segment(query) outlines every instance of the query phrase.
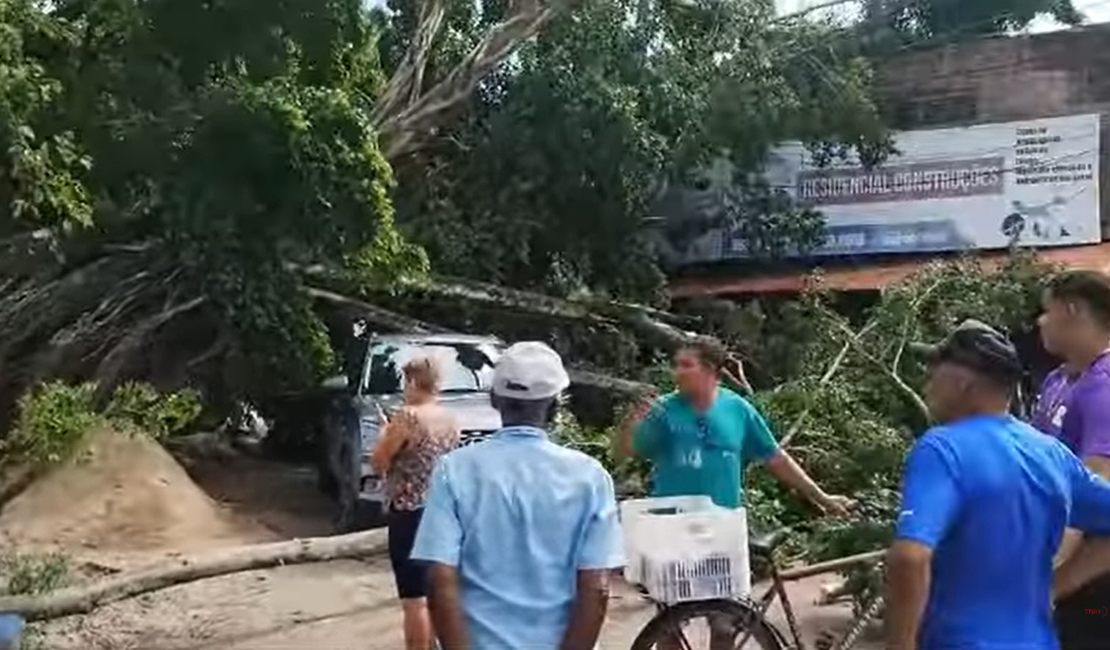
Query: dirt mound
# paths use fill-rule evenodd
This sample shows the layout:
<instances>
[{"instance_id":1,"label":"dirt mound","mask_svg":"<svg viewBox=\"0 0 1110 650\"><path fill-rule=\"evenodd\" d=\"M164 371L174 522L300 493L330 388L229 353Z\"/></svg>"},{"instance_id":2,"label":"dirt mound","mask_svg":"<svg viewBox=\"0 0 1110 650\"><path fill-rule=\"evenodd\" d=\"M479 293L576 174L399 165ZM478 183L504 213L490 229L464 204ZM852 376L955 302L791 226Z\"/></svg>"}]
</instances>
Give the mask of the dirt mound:
<instances>
[{"instance_id":1,"label":"dirt mound","mask_svg":"<svg viewBox=\"0 0 1110 650\"><path fill-rule=\"evenodd\" d=\"M259 540L260 532L256 527L235 521L228 512L202 491L170 454L154 441L144 436L103 431L90 435L86 448L76 460L39 479L6 506L0 514L0 547L11 544L26 547L59 549L74 552L192 551L210 547Z\"/></svg>"}]
</instances>

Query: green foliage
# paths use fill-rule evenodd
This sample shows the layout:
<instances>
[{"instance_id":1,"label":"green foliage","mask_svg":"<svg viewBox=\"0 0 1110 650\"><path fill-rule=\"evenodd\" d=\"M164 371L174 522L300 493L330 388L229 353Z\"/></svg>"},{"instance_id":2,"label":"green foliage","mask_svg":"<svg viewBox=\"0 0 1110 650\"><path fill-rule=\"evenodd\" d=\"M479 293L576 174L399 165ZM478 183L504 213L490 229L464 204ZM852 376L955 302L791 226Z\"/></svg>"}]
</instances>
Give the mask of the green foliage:
<instances>
[{"instance_id":1,"label":"green foliage","mask_svg":"<svg viewBox=\"0 0 1110 650\"><path fill-rule=\"evenodd\" d=\"M688 225L697 234L725 221L741 228L755 252L773 254L789 247L813 245L821 236L820 216L792 205L780 188L769 187L755 176L770 148L786 139L801 139L834 156L848 147L860 148L868 159L885 151L885 135L869 96L869 74L865 63L837 56L825 27L776 23L769 2L680 3L663 0L586 0L555 19L513 59L496 69L480 87L471 112L451 138L415 166L399 168L398 221L431 255L440 270L460 276L565 294L586 291L651 299L661 280L654 236L646 227L664 188L697 184L709 164L724 157L731 166L727 193L709 198L715 207ZM442 71L504 11L504 2L450 3L444 39L435 53L429 76ZM398 3L383 45L385 62L397 61L404 45L395 34L414 22L415 3Z\"/></svg>"},{"instance_id":2,"label":"green foliage","mask_svg":"<svg viewBox=\"0 0 1110 650\"><path fill-rule=\"evenodd\" d=\"M1084 17L1071 0L978 0L974 2L954 2L946 0L866 0L864 12L865 18L860 25L863 41L879 48L921 43L941 43L964 40L982 36L1006 34L1023 29L1038 17L1049 17L1065 25L1075 26L1083 22Z\"/></svg>"},{"instance_id":3,"label":"green foliage","mask_svg":"<svg viewBox=\"0 0 1110 650\"><path fill-rule=\"evenodd\" d=\"M625 459L615 453L614 442L617 432L616 427L596 428L583 426L568 409L561 409L553 428L553 439L564 446L580 451L598 460L612 476L618 492L624 498L633 498L643 496L646 492L645 481L649 467L647 463L641 459Z\"/></svg>"},{"instance_id":4,"label":"green foliage","mask_svg":"<svg viewBox=\"0 0 1110 650\"><path fill-rule=\"evenodd\" d=\"M9 596L27 595L34 596L51 592L67 585L71 577L71 564L68 557L60 554L38 555L17 553L0 555L0 595Z\"/></svg>"},{"instance_id":5,"label":"green foliage","mask_svg":"<svg viewBox=\"0 0 1110 650\"><path fill-rule=\"evenodd\" d=\"M167 394L158 392L147 384L127 383L116 389L103 414L117 427L123 429L132 428L161 440L187 430L201 414L202 407L199 393L189 390Z\"/></svg>"},{"instance_id":6,"label":"green foliage","mask_svg":"<svg viewBox=\"0 0 1110 650\"><path fill-rule=\"evenodd\" d=\"M116 389L103 409L97 398L97 386L93 382L71 385L61 381L50 381L36 386L20 399L17 420L10 434L1 444L6 461L35 468L44 468L70 461L80 449L86 434L99 427L111 427L141 435L149 435L159 440L186 430L202 412L199 394L189 390L164 395L145 384L127 383Z\"/></svg>"},{"instance_id":7,"label":"green foliage","mask_svg":"<svg viewBox=\"0 0 1110 650\"><path fill-rule=\"evenodd\" d=\"M0 597L11 596L41 596L70 585L73 580L73 567L69 557L62 554L47 554L13 553L9 551L0 555ZM47 650L45 631L37 624L30 624L23 631L19 646L23 650Z\"/></svg>"},{"instance_id":8,"label":"green foliage","mask_svg":"<svg viewBox=\"0 0 1110 650\"><path fill-rule=\"evenodd\" d=\"M26 0L0 0L0 169L0 236L44 225L77 224L83 227L56 232L61 251L79 250L67 268L54 271L99 279L105 256L142 255L140 274L105 280L96 315L59 313L44 335L69 326L66 341L79 339L84 324L103 340L105 331L170 331L176 319L200 314L214 341L224 363L215 381L232 399L246 395L262 397L309 385L331 369L335 358L304 282L304 270L322 263L351 275L356 282L379 286L425 274L428 264L422 250L405 241L394 227L391 200L393 175L380 150L372 118L373 101L386 83L378 59L378 31L360 0L188 3L165 0L64 0L48 6ZM90 346L104 353L110 345Z\"/></svg>"},{"instance_id":9,"label":"green foliage","mask_svg":"<svg viewBox=\"0 0 1110 650\"><path fill-rule=\"evenodd\" d=\"M376 280L389 277L392 268L423 259L393 235L389 190L392 180L364 111L338 90L300 87L283 80L258 86L238 82L205 90L194 110L164 138L167 150L187 141L190 147L171 159L173 164L157 175L165 182L158 190L155 211L181 256L234 327L238 350L243 354L238 377L240 384L265 395L322 375L334 363L325 328L312 309L311 299L302 291L298 273L287 263L319 259L352 260L351 269Z\"/></svg>"},{"instance_id":10,"label":"green foliage","mask_svg":"<svg viewBox=\"0 0 1110 650\"><path fill-rule=\"evenodd\" d=\"M86 189L77 178L89 161L84 157L69 131L50 129L50 115L57 107L62 91L61 84L49 75L41 63L28 56L29 42L51 30L51 21L29 0L0 0L0 216L0 236L12 230L10 220L34 226L62 226L74 224L87 224L91 221L92 205Z\"/></svg>"},{"instance_id":11,"label":"green foliage","mask_svg":"<svg viewBox=\"0 0 1110 650\"><path fill-rule=\"evenodd\" d=\"M60 381L51 381L37 386L20 399L18 418L11 434L5 441L5 452L31 466L48 466L68 461L77 450L86 433L102 422L96 407L95 385L88 383L72 386Z\"/></svg>"},{"instance_id":12,"label":"green foliage","mask_svg":"<svg viewBox=\"0 0 1110 650\"><path fill-rule=\"evenodd\" d=\"M901 467L912 440L907 430L871 409L860 396L857 387L843 381L832 381L823 386L812 380L805 379L756 395L754 402L769 420L777 425L781 438L803 412L807 414L802 427L789 444L789 451L816 481L829 493L849 495L859 503L857 520L849 522L815 521L813 507L800 501L763 470L755 470L750 473L748 502L754 524L768 529L790 526L810 536L798 538L806 541L808 557L814 560L830 559L882 547L890 540L891 526L899 504Z\"/></svg>"},{"instance_id":13,"label":"green foliage","mask_svg":"<svg viewBox=\"0 0 1110 650\"><path fill-rule=\"evenodd\" d=\"M842 351L846 353L835 374L862 402L896 426L918 431L928 423L913 395L919 395L924 379L924 365L907 350L908 342L937 342L966 318L982 320L1019 338L1032 333L1044 282L1056 267L1042 263L1032 253L1014 252L997 267L971 257L930 264L907 281L888 287L878 294L849 297L820 290L820 277L815 277L815 289L796 301L754 301L739 307L723 301L698 306L711 328L744 355L752 379L757 385L774 386L822 377Z\"/></svg>"}]
</instances>

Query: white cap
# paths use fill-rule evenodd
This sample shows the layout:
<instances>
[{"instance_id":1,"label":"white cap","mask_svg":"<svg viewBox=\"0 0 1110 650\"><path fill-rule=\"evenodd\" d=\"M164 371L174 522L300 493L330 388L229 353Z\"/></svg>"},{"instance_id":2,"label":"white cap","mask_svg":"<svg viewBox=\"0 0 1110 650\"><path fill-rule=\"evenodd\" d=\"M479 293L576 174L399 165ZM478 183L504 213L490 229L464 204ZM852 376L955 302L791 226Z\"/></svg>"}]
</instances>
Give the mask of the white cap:
<instances>
[{"instance_id":1,"label":"white cap","mask_svg":"<svg viewBox=\"0 0 1110 650\"><path fill-rule=\"evenodd\" d=\"M542 342L528 341L513 344L502 355L495 365L492 381L492 391L499 396L523 400L540 400L556 397L569 386L570 380L559 354Z\"/></svg>"}]
</instances>

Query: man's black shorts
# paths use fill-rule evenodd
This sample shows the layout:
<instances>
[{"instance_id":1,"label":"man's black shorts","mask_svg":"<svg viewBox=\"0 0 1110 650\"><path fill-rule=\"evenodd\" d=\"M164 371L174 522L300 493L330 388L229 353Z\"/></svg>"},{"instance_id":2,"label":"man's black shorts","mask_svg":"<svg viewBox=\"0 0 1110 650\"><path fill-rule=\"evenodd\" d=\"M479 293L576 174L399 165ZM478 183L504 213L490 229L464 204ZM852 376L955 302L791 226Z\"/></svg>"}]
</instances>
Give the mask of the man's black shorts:
<instances>
[{"instance_id":1,"label":"man's black shorts","mask_svg":"<svg viewBox=\"0 0 1110 650\"><path fill-rule=\"evenodd\" d=\"M398 593L399 599L413 599L427 597L427 563L412 560L410 557L423 511L423 508L415 510L390 510L389 514L388 543L391 562Z\"/></svg>"},{"instance_id":2,"label":"man's black shorts","mask_svg":"<svg viewBox=\"0 0 1110 650\"><path fill-rule=\"evenodd\" d=\"M1054 615L1056 627L1062 650L1110 650L1110 613L1107 609L1110 605L1110 573L1097 579L1071 596L1057 603Z\"/></svg>"}]
</instances>

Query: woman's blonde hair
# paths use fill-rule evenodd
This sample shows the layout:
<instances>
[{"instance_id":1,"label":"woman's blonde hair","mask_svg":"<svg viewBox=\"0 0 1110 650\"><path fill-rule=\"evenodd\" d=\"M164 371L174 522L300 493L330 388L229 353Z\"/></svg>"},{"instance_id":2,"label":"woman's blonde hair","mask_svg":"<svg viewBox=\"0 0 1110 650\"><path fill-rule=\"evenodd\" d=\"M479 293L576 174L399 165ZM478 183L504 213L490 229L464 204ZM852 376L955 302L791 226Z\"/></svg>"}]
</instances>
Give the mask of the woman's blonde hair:
<instances>
[{"instance_id":1,"label":"woman's blonde hair","mask_svg":"<svg viewBox=\"0 0 1110 650\"><path fill-rule=\"evenodd\" d=\"M438 366L431 357L418 357L407 362L403 367L402 371L406 382L410 382L419 389L431 393L435 393L439 391L440 377Z\"/></svg>"}]
</instances>

